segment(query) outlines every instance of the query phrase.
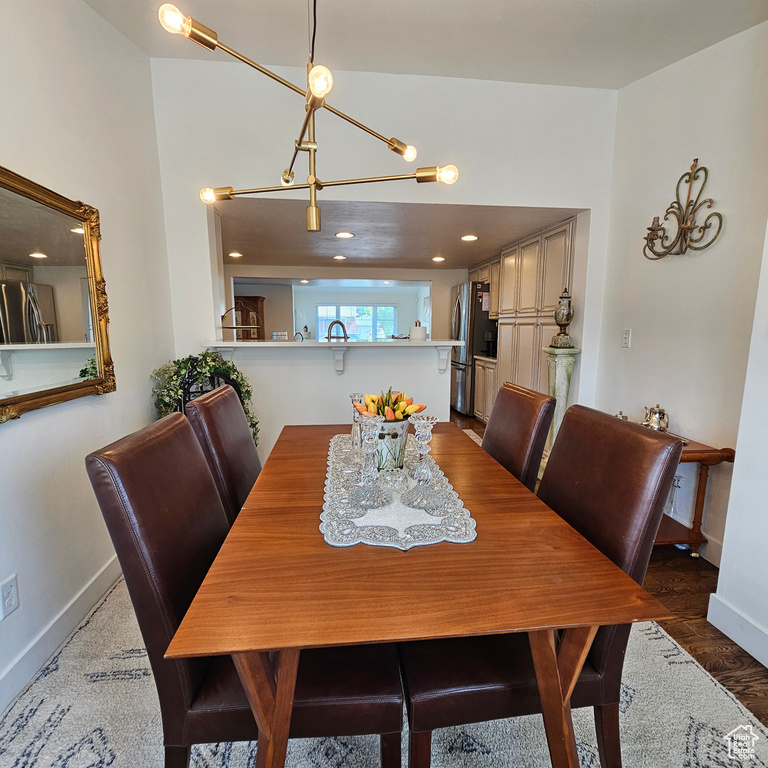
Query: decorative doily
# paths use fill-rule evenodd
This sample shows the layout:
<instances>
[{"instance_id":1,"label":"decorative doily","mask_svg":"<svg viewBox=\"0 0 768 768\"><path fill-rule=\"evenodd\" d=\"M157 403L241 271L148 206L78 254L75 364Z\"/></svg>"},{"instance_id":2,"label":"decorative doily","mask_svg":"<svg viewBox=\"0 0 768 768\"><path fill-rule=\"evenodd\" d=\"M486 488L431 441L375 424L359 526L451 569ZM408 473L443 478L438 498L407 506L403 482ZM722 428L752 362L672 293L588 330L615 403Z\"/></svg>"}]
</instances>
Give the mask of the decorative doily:
<instances>
[{"instance_id":1,"label":"decorative doily","mask_svg":"<svg viewBox=\"0 0 768 768\"><path fill-rule=\"evenodd\" d=\"M476 539L476 523L441 470L430 456L432 478L430 485L442 493L447 501L442 508L432 512L407 507L399 501L400 495L415 485L410 475L417 460L415 441L411 434L408 439L403 470L382 471L378 482L385 485L393 494L393 503L379 509L365 510L350 505L348 501L349 492L360 485L363 452L352 448L350 435L336 435L330 441L323 507L320 528L326 542L333 546L350 546L360 543L408 550L412 547L442 542L467 543Z\"/></svg>"}]
</instances>

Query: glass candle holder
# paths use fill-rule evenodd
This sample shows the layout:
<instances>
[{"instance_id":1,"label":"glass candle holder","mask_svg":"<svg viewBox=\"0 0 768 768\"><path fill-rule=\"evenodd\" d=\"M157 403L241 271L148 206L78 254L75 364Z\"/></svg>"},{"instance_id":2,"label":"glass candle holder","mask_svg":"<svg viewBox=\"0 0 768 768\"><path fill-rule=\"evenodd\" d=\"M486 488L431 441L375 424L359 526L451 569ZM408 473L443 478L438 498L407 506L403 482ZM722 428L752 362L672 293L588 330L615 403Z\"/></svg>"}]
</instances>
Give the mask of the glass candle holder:
<instances>
[{"instance_id":1,"label":"glass candle holder","mask_svg":"<svg viewBox=\"0 0 768 768\"><path fill-rule=\"evenodd\" d=\"M361 478L362 485L351 492L348 497L349 504L362 509L376 509L387 505L393 501L392 492L377 486L378 472L375 454L377 441L381 423L385 420L383 416L373 415L361 415L362 446L365 454Z\"/></svg>"},{"instance_id":2,"label":"glass candle holder","mask_svg":"<svg viewBox=\"0 0 768 768\"><path fill-rule=\"evenodd\" d=\"M360 422L360 414L354 406L355 403L364 403L364 394L360 393L352 393L349 395L353 406L352 405L353 415L353 420L351 432L351 444L353 449L360 449L362 446L362 438Z\"/></svg>"},{"instance_id":3,"label":"glass candle holder","mask_svg":"<svg viewBox=\"0 0 768 768\"><path fill-rule=\"evenodd\" d=\"M418 460L413 475L416 485L401 496L400 500L404 505L429 512L433 512L443 507L446 500L443 494L429 485L432 478L432 473L428 455L430 451L429 443L431 439L433 426L438 420L436 416L414 415L410 420L414 427L417 446Z\"/></svg>"}]
</instances>

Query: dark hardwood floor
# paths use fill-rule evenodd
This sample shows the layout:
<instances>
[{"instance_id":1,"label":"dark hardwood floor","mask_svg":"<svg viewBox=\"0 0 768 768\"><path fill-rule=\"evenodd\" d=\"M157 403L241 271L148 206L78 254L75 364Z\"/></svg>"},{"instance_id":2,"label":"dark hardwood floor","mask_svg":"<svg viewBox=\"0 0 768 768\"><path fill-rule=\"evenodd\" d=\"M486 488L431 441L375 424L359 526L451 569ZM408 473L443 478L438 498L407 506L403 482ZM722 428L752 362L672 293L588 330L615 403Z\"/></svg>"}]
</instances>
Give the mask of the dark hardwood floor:
<instances>
[{"instance_id":1,"label":"dark hardwood floor","mask_svg":"<svg viewBox=\"0 0 768 768\"><path fill-rule=\"evenodd\" d=\"M768 670L750 655L706 620L709 595L716 591L718 569L702 558L694 559L688 553L673 546L654 547L644 586L674 614L676 618L658 623L714 677L743 703L764 725L768 726ZM459 414L451 410L451 421L462 429L470 429L481 437L486 426L476 419Z\"/></svg>"}]
</instances>

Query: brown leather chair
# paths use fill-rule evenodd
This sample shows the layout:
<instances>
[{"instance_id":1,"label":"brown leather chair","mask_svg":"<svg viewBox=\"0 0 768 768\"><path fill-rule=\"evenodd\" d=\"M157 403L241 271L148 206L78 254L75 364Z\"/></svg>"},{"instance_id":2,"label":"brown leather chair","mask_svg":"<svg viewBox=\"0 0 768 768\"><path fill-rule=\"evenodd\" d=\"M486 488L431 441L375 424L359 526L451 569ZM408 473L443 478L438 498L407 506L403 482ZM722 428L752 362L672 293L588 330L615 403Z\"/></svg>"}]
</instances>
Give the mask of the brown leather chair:
<instances>
[{"instance_id":1,"label":"brown leather chair","mask_svg":"<svg viewBox=\"0 0 768 768\"><path fill-rule=\"evenodd\" d=\"M491 411L482 442L482 448L524 484L530 490L534 490L544 448L552 421L556 399L505 381L498 393Z\"/></svg>"},{"instance_id":2,"label":"brown leather chair","mask_svg":"<svg viewBox=\"0 0 768 768\"><path fill-rule=\"evenodd\" d=\"M661 516L681 456L681 441L581 406L572 406L565 415L539 488L539 497L637 582L642 583ZM403 644L399 647L405 680L411 732L411 766L428 766L432 729L541 712L538 686L526 633L469 638L462 638ZM630 625L603 627L599 629L570 701L573 707L593 706L602 768L620 768L619 706L622 669Z\"/></svg>"},{"instance_id":3,"label":"brown leather chair","mask_svg":"<svg viewBox=\"0 0 768 768\"><path fill-rule=\"evenodd\" d=\"M188 420L177 412L86 457L87 470L121 565L155 678L162 712L166 768L187 768L191 744L257 739L257 726L230 656L168 660L162 657L230 528L206 461ZM393 644L306 650L301 653L289 736L294 737L381 734L383 764L389 768L399 768L403 697L396 649Z\"/></svg>"},{"instance_id":4,"label":"brown leather chair","mask_svg":"<svg viewBox=\"0 0 768 768\"><path fill-rule=\"evenodd\" d=\"M230 525L234 522L261 471L261 465L251 430L238 395L230 385L224 385L186 404L185 411L204 453L214 479Z\"/></svg>"}]
</instances>

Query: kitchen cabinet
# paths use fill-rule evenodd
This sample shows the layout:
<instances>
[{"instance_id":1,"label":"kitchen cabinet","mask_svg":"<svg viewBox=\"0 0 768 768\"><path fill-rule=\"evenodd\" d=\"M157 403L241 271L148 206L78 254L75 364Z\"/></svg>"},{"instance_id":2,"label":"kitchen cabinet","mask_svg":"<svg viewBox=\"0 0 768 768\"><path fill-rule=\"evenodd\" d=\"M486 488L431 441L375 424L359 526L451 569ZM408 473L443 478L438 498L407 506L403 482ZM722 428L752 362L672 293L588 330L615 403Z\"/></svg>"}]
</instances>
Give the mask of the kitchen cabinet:
<instances>
[{"instance_id":1,"label":"kitchen cabinet","mask_svg":"<svg viewBox=\"0 0 768 768\"><path fill-rule=\"evenodd\" d=\"M477 280L484 283L489 283L490 279L490 270L488 264L483 264L477 268L478 275Z\"/></svg>"},{"instance_id":2,"label":"kitchen cabinet","mask_svg":"<svg viewBox=\"0 0 768 768\"><path fill-rule=\"evenodd\" d=\"M9 280L25 282L33 282L33 271L31 267L25 265L12 263L2 263L0 266L0 279L5 280Z\"/></svg>"},{"instance_id":3,"label":"kitchen cabinet","mask_svg":"<svg viewBox=\"0 0 768 768\"><path fill-rule=\"evenodd\" d=\"M518 246L512 246L502 251L501 258L500 298L499 315L515 314L517 310L517 271L519 250Z\"/></svg>"},{"instance_id":4,"label":"kitchen cabinet","mask_svg":"<svg viewBox=\"0 0 768 768\"><path fill-rule=\"evenodd\" d=\"M475 282L480 280L480 272L478 268L474 268L468 271L468 280L471 282Z\"/></svg>"},{"instance_id":5,"label":"kitchen cabinet","mask_svg":"<svg viewBox=\"0 0 768 768\"><path fill-rule=\"evenodd\" d=\"M497 259L489 263L490 302L490 308L489 317L496 320L499 316L500 282L501 266L501 259Z\"/></svg>"},{"instance_id":6,"label":"kitchen cabinet","mask_svg":"<svg viewBox=\"0 0 768 768\"><path fill-rule=\"evenodd\" d=\"M487 423L495 398L498 389L496 373L497 363L494 359L476 357L474 361L474 414L477 419Z\"/></svg>"},{"instance_id":7,"label":"kitchen cabinet","mask_svg":"<svg viewBox=\"0 0 768 768\"><path fill-rule=\"evenodd\" d=\"M542 275L541 288L542 293L538 306L541 312L553 313L563 289L570 285L570 271L571 261L569 257L571 248L571 223L566 224L544 234L541 239L541 271Z\"/></svg>"}]
</instances>

